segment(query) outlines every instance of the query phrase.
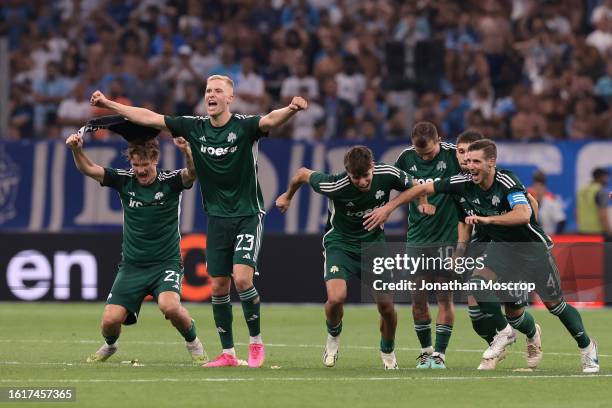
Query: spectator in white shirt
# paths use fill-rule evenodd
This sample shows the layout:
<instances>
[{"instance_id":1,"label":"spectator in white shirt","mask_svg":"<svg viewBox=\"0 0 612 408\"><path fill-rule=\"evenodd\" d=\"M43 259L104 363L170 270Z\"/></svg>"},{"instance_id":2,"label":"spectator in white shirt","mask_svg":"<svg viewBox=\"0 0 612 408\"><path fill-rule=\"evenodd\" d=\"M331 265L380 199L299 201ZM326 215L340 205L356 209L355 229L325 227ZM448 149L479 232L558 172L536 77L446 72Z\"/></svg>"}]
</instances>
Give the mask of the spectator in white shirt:
<instances>
[{"instance_id":1,"label":"spectator in white shirt","mask_svg":"<svg viewBox=\"0 0 612 408\"><path fill-rule=\"evenodd\" d=\"M241 71L234 80L235 85L234 90L234 100L232 104L232 109L239 113L248 114L257 114L264 111L264 105L266 101L265 85L261 76L254 72L254 60L251 56L246 56L241 59Z\"/></svg>"},{"instance_id":2,"label":"spectator in white shirt","mask_svg":"<svg viewBox=\"0 0 612 408\"><path fill-rule=\"evenodd\" d=\"M86 121L90 119L92 115L92 108L89 100L85 92L85 86L80 83L75 85L69 98L63 100L59 105L57 113L57 124L61 126L61 134L66 136L76 133L80 127L85 125Z\"/></svg>"},{"instance_id":3,"label":"spectator in white shirt","mask_svg":"<svg viewBox=\"0 0 612 408\"><path fill-rule=\"evenodd\" d=\"M338 88L338 97L351 103L355 107L359 102L361 96L367 85L365 76L358 71L359 63L356 57L352 55L348 55L343 60L343 70L337 74L335 77Z\"/></svg>"},{"instance_id":4,"label":"spectator in white shirt","mask_svg":"<svg viewBox=\"0 0 612 408\"><path fill-rule=\"evenodd\" d=\"M289 103L292 97L299 94L299 90L303 89L307 91L301 95L309 101L317 98L319 94L319 89L317 81L313 76L308 75L308 67L306 61L302 60L299 60L295 67L294 71L291 76L284 80L281 87L281 97L283 101L282 103Z\"/></svg>"},{"instance_id":5,"label":"spectator in white shirt","mask_svg":"<svg viewBox=\"0 0 612 408\"><path fill-rule=\"evenodd\" d=\"M533 174L533 183L528 190L534 197L538 203L539 207L538 214L538 220L545 232L549 235L562 233L565 227L566 217L561 200L547 189L546 182L546 176L543 172L538 170Z\"/></svg>"}]
</instances>

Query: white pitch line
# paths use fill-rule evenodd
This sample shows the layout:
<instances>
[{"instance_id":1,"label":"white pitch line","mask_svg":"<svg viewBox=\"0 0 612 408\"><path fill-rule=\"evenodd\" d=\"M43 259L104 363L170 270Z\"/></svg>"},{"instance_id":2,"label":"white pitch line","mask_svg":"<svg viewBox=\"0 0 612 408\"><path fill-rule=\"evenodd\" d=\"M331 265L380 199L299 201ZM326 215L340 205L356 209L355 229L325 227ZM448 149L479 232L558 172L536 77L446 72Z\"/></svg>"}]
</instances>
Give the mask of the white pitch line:
<instances>
[{"instance_id":1,"label":"white pitch line","mask_svg":"<svg viewBox=\"0 0 612 408\"><path fill-rule=\"evenodd\" d=\"M22 339L18 341L11 339L0 339L0 343L46 343L91 344L99 344L103 340L60 340L38 339ZM294 344L272 343L264 344L269 347L290 348L312 348L319 349L325 346L322 344L317 345L311 344ZM177 341L130 341L125 344L150 345L181 345L185 342ZM342 345L343 349L370 350L379 350L379 348L374 346ZM450 352L471 353L482 353L484 349L451 349ZM546 352L545 355L566 356L577 356L578 352L574 353L560 352ZM395 351L420 351L420 348L402 347L396 347ZM524 351L508 351L508 353L515 354L524 354ZM234 345L247 347L248 343L242 343L238 342ZM607 354L600 354L597 356L608 358L612 356Z\"/></svg>"},{"instance_id":2,"label":"white pitch line","mask_svg":"<svg viewBox=\"0 0 612 408\"><path fill-rule=\"evenodd\" d=\"M38 383L42 382L49 383L144 383L171 382L235 382L239 381L246 382L298 382L302 381L307 382L329 381L344 382L375 381L411 381L415 380L456 381L488 380L497 379L564 379L585 378L595 379L612 377L612 374L576 374L574 375L517 375L495 376L460 376L438 377L427 376L417 377L408 376L404 377L309 377L265 377L257 378L253 377L203 378L150 378L128 379L107 378L93 379L60 379L56 378L48 379L0 379L0 383Z\"/></svg>"}]
</instances>

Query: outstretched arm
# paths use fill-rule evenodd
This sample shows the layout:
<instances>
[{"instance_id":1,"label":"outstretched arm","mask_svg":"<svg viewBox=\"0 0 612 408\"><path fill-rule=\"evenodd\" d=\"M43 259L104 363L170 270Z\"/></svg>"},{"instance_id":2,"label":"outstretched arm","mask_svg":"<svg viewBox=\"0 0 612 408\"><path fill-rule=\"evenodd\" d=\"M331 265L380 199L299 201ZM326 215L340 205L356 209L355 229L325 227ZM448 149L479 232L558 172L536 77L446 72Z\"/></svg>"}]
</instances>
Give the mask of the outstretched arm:
<instances>
[{"instance_id":1,"label":"outstretched arm","mask_svg":"<svg viewBox=\"0 0 612 408\"><path fill-rule=\"evenodd\" d=\"M178 137L173 139L174 144L184 153L185 159L186 167L181 170L181 175L183 186L187 187L191 187L193 183L196 179L196 174L195 167L191 150L189 143L182 137Z\"/></svg>"},{"instance_id":2,"label":"outstretched arm","mask_svg":"<svg viewBox=\"0 0 612 408\"><path fill-rule=\"evenodd\" d=\"M531 215L531 208L526 204L518 204L513 207L511 211L501 215L489 216L469 216L465 218L465 223L471 225L482 224L487 225L487 224L503 226L517 226L529 224Z\"/></svg>"},{"instance_id":3,"label":"outstretched arm","mask_svg":"<svg viewBox=\"0 0 612 408\"><path fill-rule=\"evenodd\" d=\"M163 130L167 130L165 123L164 116L144 108L134 107L126 105L107 99L103 93L97 90L92 95L90 101L92 106L97 106L109 109L123 116L132 122L140 125L152 127Z\"/></svg>"},{"instance_id":4,"label":"outstretched arm","mask_svg":"<svg viewBox=\"0 0 612 408\"><path fill-rule=\"evenodd\" d=\"M415 199L423 195L430 195L435 193L434 184L432 183L423 183L415 186L403 192L383 206L376 209L366 215L363 225L369 231L373 230L384 223L395 209L400 206L406 204Z\"/></svg>"},{"instance_id":5,"label":"outstretched arm","mask_svg":"<svg viewBox=\"0 0 612 408\"><path fill-rule=\"evenodd\" d=\"M92 178L102 184L104 177L104 168L92 161L83 151L83 137L76 134L71 134L66 140L66 145L71 149L76 167L77 167L80 172L85 175Z\"/></svg>"},{"instance_id":6,"label":"outstretched arm","mask_svg":"<svg viewBox=\"0 0 612 408\"><path fill-rule=\"evenodd\" d=\"M298 111L307 109L308 104L304 98L297 96L296 95L288 106L273 111L262 117L259 122L259 128L262 132L266 132L285 123Z\"/></svg>"},{"instance_id":7,"label":"outstretched arm","mask_svg":"<svg viewBox=\"0 0 612 408\"><path fill-rule=\"evenodd\" d=\"M291 200L301 185L309 182L311 176L314 171L304 167L302 167L295 174L290 181L287 191L279 196L276 201L276 205L282 213L286 212L290 205Z\"/></svg>"}]
</instances>

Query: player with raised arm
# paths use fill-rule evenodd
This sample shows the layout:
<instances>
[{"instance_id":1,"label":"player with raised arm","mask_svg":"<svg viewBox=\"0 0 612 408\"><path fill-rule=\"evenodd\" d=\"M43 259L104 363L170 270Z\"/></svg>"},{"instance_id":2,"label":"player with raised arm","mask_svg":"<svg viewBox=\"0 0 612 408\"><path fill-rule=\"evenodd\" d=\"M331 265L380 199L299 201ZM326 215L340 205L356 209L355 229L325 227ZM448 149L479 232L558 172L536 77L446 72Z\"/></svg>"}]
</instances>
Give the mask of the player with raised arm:
<instances>
[{"instance_id":1,"label":"player with raised arm","mask_svg":"<svg viewBox=\"0 0 612 408\"><path fill-rule=\"evenodd\" d=\"M498 358L507 346L515 341L514 331L502 313L499 301L491 289L487 289L482 283L498 279L515 280L519 277L535 284L535 289L549 311L557 316L578 344L580 351L583 373L599 373L597 345L587 334L579 312L565 301L561 290L558 270L550 251L553 244L537 222L527 200L525 188L511 171L496 168L497 152L495 143L487 139L471 143L468 149L468 165L470 177L459 175L429 184L421 185L401 194L384 206L367 215L364 224L368 229L376 228L387 219L390 213L400 205L407 203L423 194L443 193L456 195L465 199L460 200L466 224L479 225L491 240L486 250L487 256L484 268L476 270L469 282L480 289L473 294L483 313L491 315L496 332L493 341L483 354L483 358Z\"/></svg>"},{"instance_id":2,"label":"player with raised arm","mask_svg":"<svg viewBox=\"0 0 612 408\"><path fill-rule=\"evenodd\" d=\"M352 277L362 278L362 257L362 244L384 242L385 238L381 227L368 231L362 225L363 215L388 202L391 190L404 191L412 185L412 178L396 167L380 163L374 163L371 150L364 146L354 146L345 154L344 163L346 171L339 174L331 175L304 168L299 169L291 180L287 191L278 197L275 204L283 214L289 207L294 194L302 184L309 183L314 191L328 197L328 218L325 234L323 238L324 258L324 277L327 293L327 300L325 304L326 323L328 334L323 359L324 365L331 367L335 366L338 355L340 336L342 331L343 305L347 295L347 281ZM398 369L394 346L397 318L391 294L376 292L374 296L381 317L380 324L381 335L380 348L384 369Z\"/></svg>"},{"instance_id":3,"label":"player with raised arm","mask_svg":"<svg viewBox=\"0 0 612 408\"><path fill-rule=\"evenodd\" d=\"M528 368L536 368L541 361L543 356L541 345L541 329L531 314L525 310L527 303L527 293L515 293L510 291L503 296L508 299L504 303L506 318L511 326L526 335L526 358ZM464 224L464 217L460 217L458 227L458 243L455 252L456 257L468 256L474 259L484 253L484 247L490 240L479 226ZM472 295L468 295L467 299L470 319L475 332L491 345L496 333L493 320L487 315L483 313ZM460 134L456 141L457 157L462 173L469 177L468 158L468 147L472 143L485 138L478 130L468 129ZM494 370L498 362L505 358L505 350L498 357L482 360L478 367L479 370ZM537 201L528 193L527 198L537 218ZM460 203L461 197L452 195L461 215Z\"/></svg>"},{"instance_id":4,"label":"player with raised arm","mask_svg":"<svg viewBox=\"0 0 612 408\"><path fill-rule=\"evenodd\" d=\"M237 366L239 362L236 355L232 330L233 313L229 295L232 279L239 295L250 336L248 366L259 367L263 364L265 356L260 327L260 297L253 283L263 230L263 222L265 213L263 199L257 176L257 149L259 139L267 135L270 130L283 124L299 111L307 108L307 102L296 95L288 106L273 111L264 116L232 114L229 108L234 97L232 80L227 76L213 75L207 79L205 94L207 116L201 117L185 116L175 117L162 115L143 108L127 106L109 100L98 90L91 97L91 104L110 109L136 123L170 131L173 137L183 136L189 143L194 154L194 162L202 193L203 208L208 215L206 255L208 271L211 278L213 314L223 351L216 359L206 364L207 367Z\"/></svg>"},{"instance_id":5,"label":"player with raised arm","mask_svg":"<svg viewBox=\"0 0 612 408\"><path fill-rule=\"evenodd\" d=\"M457 241L457 225L458 219L452 197L439 194L429 197L429 204L435 206L435 214L429 216L422 208L423 202L409 202L408 215L407 252L417 258L422 252L439 257L439 251L449 252ZM461 171L456 155L455 145L441 141L434 124L429 122L419 122L414 126L411 136L412 146L402 152L394 165L409 174L420 184L427 183L454 175ZM414 326L422 351L417 358L416 368L422 369L427 368L442 369L446 368L446 350L449 343L454 322L453 291L435 291L438 308L436 323L435 345L432 345L431 324L431 316L428 304L429 292L415 289L412 293L412 311ZM430 282L446 282L452 278L452 271L441 268L421 269L417 273L418 279Z\"/></svg>"},{"instance_id":6,"label":"player with raised arm","mask_svg":"<svg viewBox=\"0 0 612 408\"><path fill-rule=\"evenodd\" d=\"M101 328L105 344L88 358L87 362L104 362L116 352L122 324L129 325L136 323L143 299L148 295L154 296L160 310L185 339L187 348L194 362L204 363L207 359L203 346L196 334L195 324L188 312L181 304L180 300L183 269L180 252L179 213L180 196L183 190L191 188L196 177L190 147L183 138L175 139L175 143L185 155L187 167L179 170L169 171L157 169L160 150L156 138L130 140L125 154L131 165L131 170L104 168L92 161L83 150L83 135L72 134L67 138L66 144L72 151L76 166L81 173L118 192L123 208L124 218L123 231L122 258L117 275L107 299L102 319Z\"/></svg>"}]
</instances>

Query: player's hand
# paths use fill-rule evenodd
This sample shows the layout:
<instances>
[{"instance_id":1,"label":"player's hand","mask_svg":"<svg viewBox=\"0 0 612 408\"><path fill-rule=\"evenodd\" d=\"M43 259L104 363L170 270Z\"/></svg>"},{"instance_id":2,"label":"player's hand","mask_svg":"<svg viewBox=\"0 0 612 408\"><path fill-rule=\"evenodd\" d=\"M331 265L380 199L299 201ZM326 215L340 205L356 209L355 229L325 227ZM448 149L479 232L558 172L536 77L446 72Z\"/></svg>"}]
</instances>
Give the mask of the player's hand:
<instances>
[{"instance_id":1,"label":"player's hand","mask_svg":"<svg viewBox=\"0 0 612 408\"><path fill-rule=\"evenodd\" d=\"M98 90L96 90L92 95L90 99L90 102L92 106L106 107L108 102L108 100L102 92Z\"/></svg>"},{"instance_id":2,"label":"player's hand","mask_svg":"<svg viewBox=\"0 0 612 408\"><path fill-rule=\"evenodd\" d=\"M370 231L382 225L389 218L390 212L386 206L382 206L373 210L373 211L369 213L364 216L365 222L364 220L363 224L366 230Z\"/></svg>"},{"instance_id":3,"label":"player's hand","mask_svg":"<svg viewBox=\"0 0 612 408\"><path fill-rule=\"evenodd\" d=\"M277 198L275 203L280 212L283 214L287 211L290 205L291 201L288 197L287 193L286 192L282 194Z\"/></svg>"},{"instance_id":4,"label":"player's hand","mask_svg":"<svg viewBox=\"0 0 612 408\"><path fill-rule=\"evenodd\" d=\"M188 142L182 137L175 137L177 138L173 138L173 142L181 151L185 152L189 150L190 150L190 146Z\"/></svg>"},{"instance_id":5,"label":"player's hand","mask_svg":"<svg viewBox=\"0 0 612 408\"><path fill-rule=\"evenodd\" d=\"M431 204L428 203L424 204L419 204L417 208L418 208L419 213L430 216L434 215L436 211L436 207Z\"/></svg>"},{"instance_id":6,"label":"player's hand","mask_svg":"<svg viewBox=\"0 0 612 408\"><path fill-rule=\"evenodd\" d=\"M83 144L83 137L76 134L71 134L66 140L65 144L66 143L67 147L74 151L75 150L82 148Z\"/></svg>"},{"instance_id":7,"label":"player's hand","mask_svg":"<svg viewBox=\"0 0 612 408\"><path fill-rule=\"evenodd\" d=\"M308 105L307 101L303 98L298 96L294 96L292 100L288 107L293 111L295 112L307 109Z\"/></svg>"},{"instance_id":8,"label":"player's hand","mask_svg":"<svg viewBox=\"0 0 612 408\"><path fill-rule=\"evenodd\" d=\"M485 225L490 224L490 220L486 217L480 216L469 216L467 217L466 217L464 222L469 225L474 225L481 224Z\"/></svg>"}]
</instances>

